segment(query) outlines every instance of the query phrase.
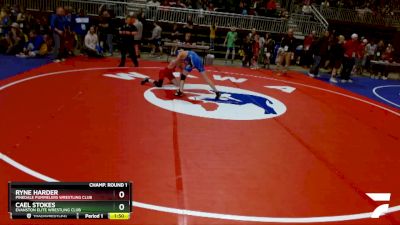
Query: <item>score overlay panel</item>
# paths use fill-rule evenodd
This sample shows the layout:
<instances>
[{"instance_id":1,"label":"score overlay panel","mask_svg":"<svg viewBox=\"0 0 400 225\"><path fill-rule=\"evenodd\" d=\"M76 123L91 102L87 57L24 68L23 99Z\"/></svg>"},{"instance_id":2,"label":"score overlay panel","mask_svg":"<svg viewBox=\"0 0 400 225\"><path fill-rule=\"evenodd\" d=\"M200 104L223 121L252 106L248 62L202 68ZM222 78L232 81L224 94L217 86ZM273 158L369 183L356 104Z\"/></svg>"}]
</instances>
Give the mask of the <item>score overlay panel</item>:
<instances>
[{"instance_id":1,"label":"score overlay panel","mask_svg":"<svg viewBox=\"0 0 400 225\"><path fill-rule=\"evenodd\" d=\"M8 210L12 219L129 219L132 211L132 182L9 182L8 194L9 200Z\"/></svg>"}]
</instances>

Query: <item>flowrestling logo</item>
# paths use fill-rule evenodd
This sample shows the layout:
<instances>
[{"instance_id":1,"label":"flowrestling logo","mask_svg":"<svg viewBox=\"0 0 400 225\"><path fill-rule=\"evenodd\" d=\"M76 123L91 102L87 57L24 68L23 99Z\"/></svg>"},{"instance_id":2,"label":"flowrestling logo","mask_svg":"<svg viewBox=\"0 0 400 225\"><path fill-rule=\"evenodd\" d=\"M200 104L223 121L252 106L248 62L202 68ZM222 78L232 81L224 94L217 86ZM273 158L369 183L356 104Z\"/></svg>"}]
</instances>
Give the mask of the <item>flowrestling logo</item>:
<instances>
[{"instance_id":1,"label":"flowrestling logo","mask_svg":"<svg viewBox=\"0 0 400 225\"><path fill-rule=\"evenodd\" d=\"M237 88L222 86L217 86L218 90L222 92L221 98L217 100L214 93L210 91L210 87L208 85L198 84L187 84L185 87L185 94L181 97L174 96L177 87L170 86L166 86L162 88L149 88L144 94L145 99L151 103L159 107L170 111L195 116L207 118L230 120L256 120L267 119L279 116L286 112L286 107L283 103L276 99L257 92Z\"/></svg>"}]
</instances>

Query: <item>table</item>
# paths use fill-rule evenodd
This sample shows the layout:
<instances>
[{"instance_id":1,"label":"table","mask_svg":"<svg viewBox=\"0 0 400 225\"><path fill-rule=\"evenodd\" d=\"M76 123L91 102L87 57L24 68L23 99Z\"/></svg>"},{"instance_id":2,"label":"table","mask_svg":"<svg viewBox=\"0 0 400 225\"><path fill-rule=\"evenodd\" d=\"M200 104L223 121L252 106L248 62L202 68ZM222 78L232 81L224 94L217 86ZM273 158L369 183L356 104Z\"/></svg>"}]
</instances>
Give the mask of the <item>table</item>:
<instances>
[{"instance_id":1,"label":"table","mask_svg":"<svg viewBox=\"0 0 400 225\"><path fill-rule=\"evenodd\" d=\"M374 72L379 72L379 71L377 71L381 69L385 71L380 71L381 72L387 72L385 73L394 72L400 72L400 63L395 62L391 63L387 61L381 61L371 60L371 67Z\"/></svg>"}]
</instances>

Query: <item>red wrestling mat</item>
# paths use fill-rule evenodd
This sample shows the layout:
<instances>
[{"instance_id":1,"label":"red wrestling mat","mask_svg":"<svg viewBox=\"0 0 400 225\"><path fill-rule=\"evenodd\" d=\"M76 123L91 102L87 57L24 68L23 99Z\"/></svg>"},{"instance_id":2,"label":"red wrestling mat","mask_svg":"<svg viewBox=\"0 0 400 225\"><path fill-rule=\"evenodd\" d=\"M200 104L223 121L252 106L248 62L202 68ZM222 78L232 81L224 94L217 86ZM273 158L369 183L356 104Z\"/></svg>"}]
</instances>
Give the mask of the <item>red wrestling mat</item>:
<instances>
[{"instance_id":1,"label":"red wrestling mat","mask_svg":"<svg viewBox=\"0 0 400 225\"><path fill-rule=\"evenodd\" d=\"M158 62L141 62L141 68L116 68L117 59L98 61L79 58L58 64L51 64L0 82L0 175L0 224L109 224L111 221L10 220L7 211L7 181L122 181L129 180L133 182L134 209L131 220L111 223L148 225L189 224L249 224L255 222L280 222L290 224L296 223L331 222L328 224L400 224L400 183L399 179L400 163L399 139L400 111L294 72L289 72L288 76L278 77L268 71L226 67L207 67L223 95L217 102L196 71L187 79L186 96L176 99L170 86L159 89L139 84L142 76L157 77L159 69L167 64ZM383 202L374 202L365 193L391 193L389 213L377 219L370 219L371 213Z\"/></svg>"}]
</instances>

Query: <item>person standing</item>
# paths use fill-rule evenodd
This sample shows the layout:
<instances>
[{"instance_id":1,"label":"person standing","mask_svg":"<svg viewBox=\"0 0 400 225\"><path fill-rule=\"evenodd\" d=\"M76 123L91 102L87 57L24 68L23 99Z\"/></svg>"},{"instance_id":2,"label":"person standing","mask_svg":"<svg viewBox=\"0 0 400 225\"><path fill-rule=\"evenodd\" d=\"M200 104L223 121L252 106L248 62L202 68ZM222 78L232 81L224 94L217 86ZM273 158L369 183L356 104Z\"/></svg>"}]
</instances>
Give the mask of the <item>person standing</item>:
<instances>
[{"instance_id":1,"label":"person standing","mask_svg":"<svg viewBox=\"0 0 400 225\"><path fill-rule=\"evenodd\" d=\"M312 63L312 51L310 51L311 46L315 40L316 33L317 32L313 31L304 39L303 48L303 56L301 61L301 65L305 68L308 68Z\"/></svg>"},{"instance_id":2,"label":"person standing","mask_svg":"<svg viewBox=\"0 0 400 225\"><path fill-rule=\"evenodd\" d=\"M210 50L214 50L214 42L216 37L216 33L217 27L215 23L214 24L214 21L210 27L210 36L209 34L210 40Z\"/></svg>"},{"instance_id":3,"label":"person standing","mask_svg":"<svg viewBox=\"0 0 400 225\"><path fill-rule=\"evenodd\" d=\"M351 39L347 41L344 45L345 51L343 61L343 68L341 74L341 82L344 83L348 82L351 83L353 82L350 78L352 70L355 64L355 59L359 50L359 46L358 35L354 33L353 35L352 33Z\"/></svg>"},{"instance_id":4,"label":"person standing","mask_svg":"<svg viewBox=\"0 0 400 225\"><path fill-rule=\"evenodd\" d=\"M54 48L53 51L54 58L54 62L57 62L64 61L66 56L66 53L64 45L65 40L64 39L66 28L67 21L65 17L65 11L63 7L59 7L56 9L56 13L52 15L51 20L51 29L53 33Z\"/></svg>"},{"instance_id":5,"label":"person standing","mask_svg":"<svg viewBox=\"0 0 400 225\"><path fill-rule=\"evenodd\" d=\"M371 60L373 60L373 58L377 50L377 46L376 42L372 40L367 44L365 48L366 54L365 68L370 74L371 78L374 78L372 73L371 66Z\"/></svg>"},{"instance_id":6,"label":"person standing","mask_svg":"<svg viewBox=\"0 0 400 225\"><path fill-rule=\"evenodd\" d=\"M100 39L100 43L101 47L105 48L104 44L106 43L108 47L108 56L112 56L113 54L113 28L112 19L110 14L108 10L104 10L100 18L99 27Z\"/></svg>"},{"instance_id":7,"label":"person standing","mask_svg":"<svg viewBox=\"0 0 400 225\"><path fill-rule=\"evenodd\" d=\"M134 38L135 42L134 47L135 45L135 50L137 58L140 58L140 54L142 41L143 29L143 24L139 19L135 19L135 23L134 24L136 28L138 33L137 34Z\"/></svg>"},{"instance_id":8,"label":"person standing","mask_svg":"<svg viewBox=\"0 0 400 225\"><path fill-rule=\"evenodd\" d=\"M265 68L270 69L271 58L272 58L274 53L275 47L275 40L273 39L272 38L269 33L267 33L265 39L266 41L264 46L265 48L264 52L265 54L264 63L264 67L267 67Z\"/></svg>"},{"instance_id":9,"label":"person standing","mask_svg":"<svg viewBox=\"0 0 400 225\"><path fill-rule=\"evenodd\" d=\"M74 31L76 33L77 39L77 48L78 50L82 50L84 46L84 41L85 37L88 32L90 25L90 18L88 17L83 9L80 9L79 11L79 15L75 18L75 22Z\"/></svg>"},{"instance_id":10,"label":"person standing","mask_svg":"<svg viewBox=\"0 0 400 225\"><path fill-rule=\"evenodd\" d=\"M312 53L314 57L313 58L313 63L308 74L311 77L315 77L315 76L319 77L319 70L321 66L327 58L328 54L329 40L329 31L325 31L321 37L313 43L311 48L310 50Z\"/></svg>"},{"instance_id":11,"label":"person standing","mask_svg":"<svg viewBox=\"0 0 400 225\"><path fill-rule=\"evenodd\" d=\"M127 53L129 53L129 57L131 58L133 63L135 67L138 67L139 65L136 55L134 45L134 36L138 34L137 29L134 25L135 19L135 17L131 15L132 16L127 16L125 22L126 24L121 27L119 31L119 33L121 40L121 60L119 66L119 67L123 67L125 66L126 58Z\"/></svg>"},{"instance_id":12,"label":"person standing","mask_svg":"<svg viewBox=\"0 0 400 225\"><path fill-rule=\"evenodd\" d=\"M230 53L232 53L231 64L233 64L235 57L235 43L237 39L237 35L236 28L232 26L231 31L228 32L224 42L224 46L228 47L227 48L225 58L225 64L226 64Z\"/></svg>"},{"instance_id":13,"label":"person standing","mask_svg":"<svg viewBox=\"0 0 400 225\"><path fill-rule=\"evenodd\" d=\"M337 43L333 44L330 50L331 50L331 58L332 70L331 77L329 81L332 83L338 83L336 76L342 64L343 59L345 50L344 47L345 37L342 35L341 34L338 38L338 39Z\"/></svg>"},{"instance_id":14,"label":"person standing","mask_svg":"<svg viewBox=\"0 0 400 225\"><path fill-rule=\"evenodd\" d=\"M153 41L152 42L152 48L151 55L153 55L155 54L157 49L159 49L159 56L161 56L163 52L162 45L161 46L162 36L161 38L162 33L162 29L159 25L157 21L154 21L153 23L154 27L153 29L151 38L149 40Z\"/></svg>"}]
</instances>

